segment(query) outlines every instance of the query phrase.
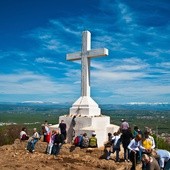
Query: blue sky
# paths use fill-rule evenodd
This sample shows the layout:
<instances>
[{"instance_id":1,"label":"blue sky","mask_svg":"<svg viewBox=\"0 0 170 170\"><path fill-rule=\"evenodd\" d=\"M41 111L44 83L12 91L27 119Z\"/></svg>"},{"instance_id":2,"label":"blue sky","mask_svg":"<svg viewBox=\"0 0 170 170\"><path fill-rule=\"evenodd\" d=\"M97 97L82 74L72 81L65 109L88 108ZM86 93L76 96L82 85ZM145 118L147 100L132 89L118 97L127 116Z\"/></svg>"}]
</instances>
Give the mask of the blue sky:
<instances>
[{"instance_id":1,"label":"blue sky","mask_svg":"<svg viewBox=\"0 0 170 170\"><path fill-rule=\"evenodd\" d=\"M79 51L81 50L81 35L83 30L89 30L92 35L92 48L108 48L110 54L106 57L95 58L91 60L91 97L98 103L120 104L138 102L143 103L170 103L170 4L170 0L147 0L145 1L137 0L74 0L70 1L66 0L58 1L60 0L28 0L1 0L0 5L0 102L44 101L61 103L68 102L72 103L80 97L81 85L80 79L81 73L81 67L80 62L76 62L66 61L66 54Z\"/></svg>"}]
</instances>

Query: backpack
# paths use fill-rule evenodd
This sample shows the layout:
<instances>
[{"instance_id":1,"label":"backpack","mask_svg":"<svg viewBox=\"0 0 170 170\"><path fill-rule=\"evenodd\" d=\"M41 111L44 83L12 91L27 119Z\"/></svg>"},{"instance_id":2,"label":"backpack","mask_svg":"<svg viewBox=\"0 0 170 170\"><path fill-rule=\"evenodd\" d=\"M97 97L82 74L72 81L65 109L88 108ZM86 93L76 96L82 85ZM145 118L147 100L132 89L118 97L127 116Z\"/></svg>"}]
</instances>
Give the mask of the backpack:
<instances>
[{"instance_id":1,"label":"backpack","mask_svg":"<svg viewBox=\"0 0 170 170\"><path fill-rule=\"evenodd\" d=\"M80 134L78 137L77 135L75 139L74 140L74 145L77 146L81 146L82 144L82 136Z\"/></svg>"}]
</instances>

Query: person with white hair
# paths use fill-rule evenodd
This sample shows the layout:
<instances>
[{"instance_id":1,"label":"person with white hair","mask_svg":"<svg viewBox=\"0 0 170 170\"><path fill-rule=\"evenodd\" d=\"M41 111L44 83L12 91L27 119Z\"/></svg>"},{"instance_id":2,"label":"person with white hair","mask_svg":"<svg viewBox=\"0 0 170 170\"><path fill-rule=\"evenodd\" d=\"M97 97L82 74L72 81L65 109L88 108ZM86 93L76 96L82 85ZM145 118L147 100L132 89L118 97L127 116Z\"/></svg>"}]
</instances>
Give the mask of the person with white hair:
<instances>
[{"instance_id":1,"label":"person with white hair","mask_svg":"<svg viewBox=\"0 0 170 170\"><path fill-rule=\"evenodd\" d=\"M36 128L33 129L33 133L32 137L29 138L27 146L27 150L30 152L34 152L35 150L35 145L38 141L40 138L40 137L38 133Z\"/></svg>"},{"instance_id":2,"label":"person with white hair","mask_svg":"<svg viewBox=\"0 0 170 170\"><path fill-rule=\"evenodd\" d=\"M128 132L129 124L125 119L122 119L121 122L120 128L120 132L125 133L126 133L127 130Z\"/></svg>"}]
</instances>

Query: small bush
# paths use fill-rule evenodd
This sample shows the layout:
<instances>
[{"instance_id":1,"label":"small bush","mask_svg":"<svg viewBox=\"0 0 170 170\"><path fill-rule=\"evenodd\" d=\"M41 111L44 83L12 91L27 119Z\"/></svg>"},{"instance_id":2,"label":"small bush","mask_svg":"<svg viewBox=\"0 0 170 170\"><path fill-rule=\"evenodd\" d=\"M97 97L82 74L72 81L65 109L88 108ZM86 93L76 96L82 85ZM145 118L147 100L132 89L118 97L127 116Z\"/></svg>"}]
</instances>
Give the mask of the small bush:
<instances>
[{"instance_id":1,"label":"small bush","mask_svg":"<svg viewBox=\"0 0 170 170\"><path fill-rule=\"evenodd\" d=\"M15 140L15 139L19 138L20 130L21 132L22 126L20 125L10 125L8 126L4 126L0 128L0 146L8 144L12 144Z\"/></svg>"},{"instance_id":2,"label":"small bush","mask_svg":"<svg viewBox=\"0 0 170 170\"><path fill-rule=\"evenodd\" d=\"M170 151L170 144L164 140L164 139L159 137L154 134L153 136L155 140L156 148L160 149L164 149Z\"/></svg>"}]
</instances>

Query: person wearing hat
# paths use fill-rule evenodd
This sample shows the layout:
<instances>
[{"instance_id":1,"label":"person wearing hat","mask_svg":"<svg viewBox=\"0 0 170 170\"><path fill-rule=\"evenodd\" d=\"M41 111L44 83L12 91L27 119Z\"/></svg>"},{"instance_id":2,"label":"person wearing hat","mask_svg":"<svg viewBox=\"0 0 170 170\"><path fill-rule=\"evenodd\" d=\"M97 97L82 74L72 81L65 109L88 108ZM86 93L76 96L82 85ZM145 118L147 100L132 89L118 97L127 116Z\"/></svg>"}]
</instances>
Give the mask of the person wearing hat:
<instances>
[{"instance_id":1,"label":"person wearing hat","mask_svg":"<svg viewBox=\"0 0 170 170\"><path fill-rule=\"evenodd\" d=\"M89 140L89 147L93 148L98 147L97 141L96 134L95 132L92 132L92 135L90 139Z\"/></svg>"}]
</instances>

